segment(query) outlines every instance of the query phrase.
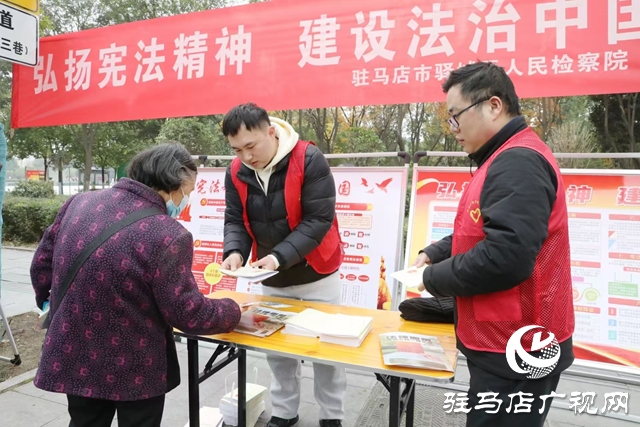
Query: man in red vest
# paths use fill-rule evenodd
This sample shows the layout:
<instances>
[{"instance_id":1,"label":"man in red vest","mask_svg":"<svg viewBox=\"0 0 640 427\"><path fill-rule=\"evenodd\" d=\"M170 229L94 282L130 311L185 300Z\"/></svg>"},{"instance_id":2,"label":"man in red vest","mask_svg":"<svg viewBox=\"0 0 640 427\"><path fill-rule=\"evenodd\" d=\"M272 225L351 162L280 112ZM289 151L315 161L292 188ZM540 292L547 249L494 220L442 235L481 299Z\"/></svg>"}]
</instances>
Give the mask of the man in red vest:
<instances>
[{"instance_id":1,"label":"man in red vest","mask_svg":"<svg viewBox=\"0 0 640 427\"><path fill-rule=\"evenodd\" d=\"M553 398L544 398L556 390L562 372L573 363L572 335L574 327L567 211L563 181L556 161L550 150L528 126L521 112L513 84L503 68L484 62L465 66L453 72L443 86L447 99L451 131L478 168L473 174L460 199L453 234L421 251L414 265L430 264L423 274L423 288L437 298L454 297L457 348L466 356L470 375L467 427L496 426L542 427ZM484 404L493 398L503 402L495 414L497 403L483 408ZM548 347L545 343L551 333L558 340ZM531 408L517 407L521 400ZM516 408L525 408L525 412L514 413Z\"/></svg>"},{"instance_id":2,"label":"man in red vest","mask_svg":"<svg viewBox=\"0 0 640 427\"><path fill-rule=\"evenodd\" d=\"M227 171L225 183L226 197L223 268L235 270L251 257L251 265L280 272L263 282L263 295L336 304L340 304L342 285L338 270L343 259L343 250L335 214L336 190L330 167L322 152L311 143L299 141L297 134L289 124L276 118L270 118L265 110L252 103L235 107L224 117L222 129L237 157ZM267 427L288 427L297 424L301 385L301 363L295 359L268 355L267 360L273 373L271 389L272 417ZM344 398L347 386L345 369L314 363L315 396L320 406L320 426L325 427L340 427L344 414Z\"/></svg>"}]
</instances>

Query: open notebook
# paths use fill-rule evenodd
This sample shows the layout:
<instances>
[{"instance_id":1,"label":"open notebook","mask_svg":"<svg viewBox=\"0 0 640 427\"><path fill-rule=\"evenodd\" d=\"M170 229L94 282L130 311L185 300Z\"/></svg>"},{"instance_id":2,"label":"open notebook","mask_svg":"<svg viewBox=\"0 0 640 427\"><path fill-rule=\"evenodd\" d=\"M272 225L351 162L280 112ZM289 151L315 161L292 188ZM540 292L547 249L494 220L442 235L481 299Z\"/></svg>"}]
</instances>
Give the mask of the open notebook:
<instances>
[{"instance_id":1,"label":"open notebook","mask_svg":"<svg viewBox=\"0 0 640 427\"><path fill-rule=\"evenodd\" d=\"M312 309L306 309L294 317L285 321L286 325L282 332L284 334L296 335L310 337L319 337L321 342L331 343L353 347L359 347L371 330L373 318L371 317L352 316L340 314L330 314Z\"/></svg>"}]
</instances>

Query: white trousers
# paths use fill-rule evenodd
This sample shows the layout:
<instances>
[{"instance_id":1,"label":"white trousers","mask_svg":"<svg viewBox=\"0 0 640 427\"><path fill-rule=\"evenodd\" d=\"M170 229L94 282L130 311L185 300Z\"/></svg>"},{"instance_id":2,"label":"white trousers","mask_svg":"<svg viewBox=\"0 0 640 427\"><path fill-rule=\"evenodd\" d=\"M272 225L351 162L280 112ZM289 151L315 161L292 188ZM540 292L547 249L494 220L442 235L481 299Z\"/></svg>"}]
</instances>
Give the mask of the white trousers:
<instances>
[{"instance_id":1,"label":"white trousers","mask_svg":"<svg viewBox=\"0 0 640 427\"><path fill-rule=\"evenodd\" d=\"M267 355L267 361L273 373L271 389L272 415L284 419L292 419L298 414L301 392L301 362L295 359L278 356ZM320 407L320 419L344 419L344 400L347 388L346 373L345 369L323 364L313 363L314 373L314 396ZM342 285L338 271L330 276L309 284L279 288L263 286L263 295L269 296L308 301L328 303L339 305L341 301Z\"/></svg>"}]
</instances>

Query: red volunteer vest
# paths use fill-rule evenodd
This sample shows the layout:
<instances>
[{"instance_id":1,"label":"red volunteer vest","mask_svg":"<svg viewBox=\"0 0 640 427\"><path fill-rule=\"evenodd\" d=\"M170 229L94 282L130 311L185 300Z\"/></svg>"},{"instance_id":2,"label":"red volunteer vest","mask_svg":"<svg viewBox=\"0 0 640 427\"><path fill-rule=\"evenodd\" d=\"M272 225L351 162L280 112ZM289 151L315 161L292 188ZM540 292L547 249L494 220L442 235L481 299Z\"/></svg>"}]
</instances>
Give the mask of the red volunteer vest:
<instances>
[{"instance_id":1,"label":"red volunteer vest","mask_svg":"<svg viewBox=\"0 0 640 427\"><path fill-rule=\"evenodd\" d=\"M288 221L291 231L295 229L302 219L302 208L300 203L302 187L304 180L305 156L307 147L313 142L298 141L291 153L285 183L284 195ZM307 261L319 274L327 274L335 272L343 262L344 250L339 231L337 217L336 217L329 231L319 246L306 256ZM237 178L237 174L241 166L240 158L235 158L231 165L231 174L234 185L239 194L242 203L244 224L253 241L252 252L252 262L257 261L257 245L250 227L246 206L248 192L246 183Z\"/></svg>"},{"instance_id":2,"label":"red volunteer vest","mask_svg":"<svg viewBox=\"0 0 640 427\"><path fill-rule=\"evenodd\" d=\"M495 158L506 150L518 147L530 149L539 153L553 166L558 182L557 196L549 220L548 235L537 258L534 270L530 278L513 288L505 291L468 297L457 297L458 319L457 336L464 345L473 350L505 353L507 343L512 334L524 326L533 325L543 326L555 335L559 343L573 335L575 321L573 310L568 222L564 184L559 169L550 149L528 128L514 136L499 149L477 170L464 192L459 205L455 221L452 245L452 256L468 251L485 238L479 200L488 169ZM530 351L534 330L526 333L521 341L525 350Z\"/></svg>"}]
</instances>

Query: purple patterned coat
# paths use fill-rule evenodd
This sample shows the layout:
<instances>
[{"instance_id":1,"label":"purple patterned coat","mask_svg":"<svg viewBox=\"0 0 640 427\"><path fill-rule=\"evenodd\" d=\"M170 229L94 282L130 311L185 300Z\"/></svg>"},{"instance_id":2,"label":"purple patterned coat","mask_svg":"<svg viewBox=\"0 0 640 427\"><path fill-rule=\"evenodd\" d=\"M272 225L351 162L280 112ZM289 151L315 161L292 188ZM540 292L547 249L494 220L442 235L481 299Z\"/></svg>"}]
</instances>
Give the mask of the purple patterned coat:
<instances>
[{"instance_id":1,"label":"purple patterned coat","mask_svg":"<svg viewBox=\"0 0 640 427\"><path fill-rule=\"evenodd\" d=\"M52 321L46 337L35 383L36 387L48 391L101 399L128 401L145 399L165 394L179 384L180 378L172 327L194 334L211 334L231 331L239 321L241 314L237 304L230 299L216 300L208 299L199 292L191 271L193 243L191 234L175 220L166 215L156 215L136 222L113 236L91 255L80 270ZM60 210L53 225L47 229L34 257L30 273L39 308L52 294L54 299L68 269L85 246L103 230L133 211L155 207L166 211L164 200L156 191L130 179L123 179L110 189L82 194L70 198Z\"/></svg>"}]
</instances>

